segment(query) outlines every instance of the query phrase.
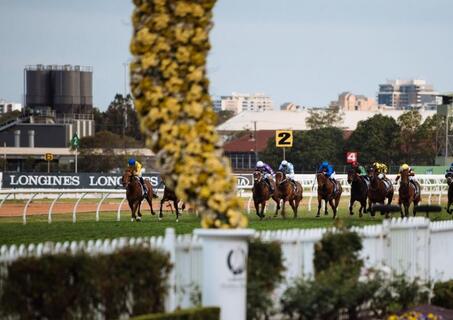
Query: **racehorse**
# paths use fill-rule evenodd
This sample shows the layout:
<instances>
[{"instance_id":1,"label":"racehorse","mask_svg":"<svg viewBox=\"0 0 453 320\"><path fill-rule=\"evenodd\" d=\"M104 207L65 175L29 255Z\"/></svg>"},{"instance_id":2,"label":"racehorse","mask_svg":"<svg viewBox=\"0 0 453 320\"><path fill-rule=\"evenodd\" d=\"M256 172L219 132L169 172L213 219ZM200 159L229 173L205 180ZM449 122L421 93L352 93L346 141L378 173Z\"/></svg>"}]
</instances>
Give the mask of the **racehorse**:
<instances>
[{"instance_id":1,"label":"racehorse","mask_svg":"<svg viewBox=\"0 0 453 320\"><path fill-rule=\"evenodd\" d=\"M253 175L254 179L254 182L252 190L253 195L253 199L256 211L257 216L261 219L265 218L264 211L266 203L272 196L277 203L277 213L279 208L279 203L274 197L271 193L270 187L264 178L264 174L259 171L255 171ZM276 191L274 186L274 196ZM273 181L270 182L273 183Z\"/></svg>"},{"instance_id":2,"label":"racehorse","mask_svg":"<svg viewBox=\"0 0 453 320\"><path fill-rule=\"evenodd\" d=\"M360 203L359 218L363 216L362 212L366 210L367 199L368 195L368 183L365 179L365 177L361 176L353 169L349 169L347 173L348 175L348 183L351 184L351 191L350 204L349 209L350 215L353 215L353 205L356 200Z\"/></svg>"},{"instance_id":3,"label":"racehorse","mask_svg":"<svg viewBox=\"0 0 453 320\"><path fill-rule=\"evenodd\" d=\"M409 174L408 170L404 170L400 173L401 177L399 192L399 204L401 207L401 217L409 217L409 208L412 202L414 204L413 211L413 216L417 215L416 214L416 208L418 204L421 200L420 187L419 183L416 181L412 181L412 184L409 178Z\"/></svg>"},{"instance_id":4,"label":"racehorse","mask_svg":"<svg viewBox=\"0 0 453 320\"><path fill-rule=\"evenodd\" d=\"M149 205L151 210L151 214L154 215L155 213L152 206L152 198L158 198L153 192L152 186L148 180L145 180L147 191L147 193L144 197L142 187L138 177L132 173L129 169L124 171L122 178L122 184L126 189L126 195L129 206L131 210L131 221L141 221L141 216L140 207L143 199L146 199Z\"/></svg>"},{"instance_id":5,"label":"racehorse","mask_svg":"<svg viewBox=\"0 0 453 320\"><path fill-rule=\"evenodd\" d=\"M372 212L371 208L372 204L379 203L384 204L386 198L389 206L393 200L394 190L392 183L388 178L380 179L378 175L377 171L372 168L369 169L370 179L370 186L368 192L368 198L369 206L367 210L368 212ZM386 217L389 216L387 212Z\"/></svg>"},{"instance_id":6,"label":"racehorse","mask_svg":"<svg viewBox=\"0 0 453 320\"><path fill-rule=\"evenodd\" d=\"M451 214L452 212L451 210L450 212L450 207L453 202L453 178L451 174L450 173L447 177L447 185L449 186L448 191L448 200L447 209L447 213Z\"/></svg>"},{"instance_id":7,"label":"racehorse","mask_svg":"<svg viewBox=\"0 0 453 320\"><path fill-rule=\"evenodd\" d=\"M341 185L337 182L336 190L334 193L334 183L323 173L321 172L316 174L317 183L318 187L317 189L318 195L318 209L316 217L320 217L320 211L322 200L326 201L325 202L325 215L329 214L328 213L327 203L329 203L333 211L333 218L336 218L337 210L339 203L341 197L342 189Z\"/></svg>"},{"instance_id":8,"label":"racehorse","mask_svg":"<svg viewBox=\"0 0 453 320\"><path fill-rule=\"evenodd\" d=\"M295 189L293 183L288 179L286 177L285 173L278 171L275 175L276 187L278 191L278 196L282 201L282 209L281 214L284 219L285 217L285 205L286 201L288 201L293 210L294 214L294 218L297 218L297 212L299 204L303 197L303 190L302 186L299 182L295 181Z\"/></svg>"},{"instance_id":9,"label":"racehorse","mask_svg":"<svg viewBox=\"0 0 453 320\"><path fill-rule=\"evenodd\" d=\"M168 201L172 201L176 212L176 222L180 221L179 220L179 206L178 208L179 201L174 190L173 190L169 188L164 184L164 192L160 202L160 210L158 219L161 220L163 216L162 214L162 210L164 202ZM185 203L183 202L182 204L181 211L185 209ZM172 212L173 214L173 208L172 210L171 208Z\"/></svg>"}]
</instances>

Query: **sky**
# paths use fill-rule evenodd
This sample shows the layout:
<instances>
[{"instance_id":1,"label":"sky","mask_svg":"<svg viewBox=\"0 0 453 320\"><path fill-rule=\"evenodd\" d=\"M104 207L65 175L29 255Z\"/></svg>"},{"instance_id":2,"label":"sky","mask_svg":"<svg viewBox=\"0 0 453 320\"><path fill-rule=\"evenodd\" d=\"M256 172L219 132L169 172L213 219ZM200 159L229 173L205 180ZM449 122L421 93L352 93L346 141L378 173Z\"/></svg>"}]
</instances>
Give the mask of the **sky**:
<instances>
[{"instance_id":1,"label":"sky","mask_svg":"<svg viewBox=\"0 0 453 320\"><path fill-rule=\"evenodd\" d=\"M449 0L367 0L218 0L214 12L214 26L210 35L212 46L208 61L208 75L211 80L211 95L226 95L232 92L251 93L259 92L271 96L277 107L285 101L305 106L324 106L344 91L375 97L380 83L390 79L424 78L439 91L453 91L453 18L453 1ZM132 31L130 21L133 6L130 0L81 0L77 1L45 0L0 0L0 98L22 102L23 88L23 69L26 65L43 64L67 64L92 66L94 70L93 79L94 104L103 111L117 93L124 93L124 64L130 59L129 44Z\"/></svg>"}]
</instances>

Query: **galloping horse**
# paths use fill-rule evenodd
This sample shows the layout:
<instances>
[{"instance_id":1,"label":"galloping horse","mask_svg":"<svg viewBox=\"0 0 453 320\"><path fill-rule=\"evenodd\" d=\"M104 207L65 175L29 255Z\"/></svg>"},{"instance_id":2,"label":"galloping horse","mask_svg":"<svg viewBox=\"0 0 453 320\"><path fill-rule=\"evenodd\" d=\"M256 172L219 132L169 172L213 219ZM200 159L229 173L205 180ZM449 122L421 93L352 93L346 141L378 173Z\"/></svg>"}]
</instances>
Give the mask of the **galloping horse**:
<instances>
[{"instance_id":1,"label":"galloping horse","mask_svg":"<svg viewBox=\"0 0 453 320\"><path fill-rule=\"evenodd\" d=\"M285 172L278 171L275 176L277 191L278 189L278 195L279 199L282 199L282 209L281 214L285 219L285 202L288 201L293 210L294 214L294 218L297 218L297 212L299 204L303 197L303 190L302 186L299 182L295 182L295 189L292 182L286 178Z\"/></svg>"},{"instance_id":2,"label":"galloping horse","mask_svg":"<svg viewBox=\"0 0 453 320\"><path fill-rule=\"evenodd\" d=\"M384 205L385 199L389 200L387 202L388 206L392 202L394 193L392 182L387 178L381 179L378 177L378 173L372 168L370 168L370 187L368 191L368 196L369 206L367 210L368 212L372 212L371 209L372 204L379 203Z\"/></svg>"},{"instance_id":3,"label":"galloping horse","mask_svg":"<svg viewBox=\"0 0 453 320\"><path fill-rule=\"evenodd\" d=\"M447 177L447 185L449 186L448 191L448 200L447 209L447 213L451 214L452 212L451 210L450 212L450 207L453 202L453 178L451 174L450 173Z\"/></svg>"},{"instance_id":4,"label":"galloping horse","mask_svg":"<svg viewBox=\"0 0 453 320\"><path fill-rule=\"evenodd\" d=\"M261 219L265 218L264 211L266 203L272 196L277 203L277 212L279 207L279 201L271 195L271 191L269 186L267 182L265 181L263 173L259 171L255 171L253 175L254 179L254 184L252 190L253 195L253 199L256 211L257 216ZM275 191L275 185L274 188ZM275 194L276 190L274 193Z\"/></svg>"},{"instance_id":5,"label":"galloping horse","mask_svg":"<svg viewBox=\"0 0 453 320\"><path fill-rule=\"evenodd\" d=\"M180 221L179 220L179 209L178 204L179 206L179 200L177 197L175 192L164 184L164 192L160 202L160 207L159 218L158 216L159 221L162 220L163 215L162 214L162 210L164 202L168 201L172 201L176 212L176 222ZM182 204L181 211L185 209L185 203L183 202ZM173 214L173 208L172 210L171 208L172 212Z\"/></svg>"},{"instance_id":6,"label":"galloping horse","mask_svg":"<svg viewBox=\"0 0 453 320\"><path fill-rule=\"evenodd\" d=\"M347 173L348 173L348 183L351 184L351 191L350 204L349 209L350 215L353 215L353 205L356 200L361 204L359 211L359 217L363 216L362 212L366 210L367 199L368 195L368 183L365 179L365 177L361 176L353 169L349 169Z\"/></svg>"},{"instance_id":7,"label":"galloping horse","mask_svg":"<svg viewBox=\"0 0 453 320\"><path fill-rule=\"evenodd\" d=\"M320 217L320 211L322 200L326 201L325 202L325 215L329 214L328 213L327 208L327 203L329 203L333 211L333 218L336 218L337 209L341 197L342 189L341 185L337 182L336 192L334 192L334 184L325 174L321 172L316 174L316 176L318 187L317 191L318 193L318 209L316 217Z\"/></svg>"},{"instance_id":8,"label":"galloping horse","mask_svg":"<svg viewBox=\"0 0 453 320\"><path fill-rule=\"evenodd\" d=\"M142 200L146 199L149 205L151 210L151 214L155 214L153 210L152 203L152 198L158 198L153 192L152 186L148 180L144 180L147 188L147 193L145 197L143 194L143 190L140 182L138 177L132 174L132 173L128 168L124 173L122 177L122 183L126 190L126 195L131 211L131 221L141 221L141 216L140 208Z\"/></svg>"},{"instance_id":9,"label":"galloping horse","mask_svg":"<svg viewBox=\"0 0 453 320\"><path fill-rule=\"evenodd\" d=\"M409 208L412 202L414 204L413 211L413 216L417 215L416 214L416 208L418 204L421 200L420 187L419 183L416 181L412 181L412 184L409 178L409 174L408 170L403 170L400 174L401 178L399 190L399 204L401 207L401 217L405 216L408 217L409 215Z\"/></svg>"}]
</instances>

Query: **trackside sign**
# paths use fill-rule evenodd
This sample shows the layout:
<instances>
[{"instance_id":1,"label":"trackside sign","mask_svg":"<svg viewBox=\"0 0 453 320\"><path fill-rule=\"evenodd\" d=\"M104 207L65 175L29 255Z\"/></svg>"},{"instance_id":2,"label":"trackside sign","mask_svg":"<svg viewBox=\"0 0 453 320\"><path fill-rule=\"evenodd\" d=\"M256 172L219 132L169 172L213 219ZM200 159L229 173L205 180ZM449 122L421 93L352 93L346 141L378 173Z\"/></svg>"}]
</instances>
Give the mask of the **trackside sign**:
<instances>
[{"instance_id":1,"label":"trackside sign","mask_svg":"<svg viewBox=\"0 0 453 320\"><path fill-rule=\"evenodd\" d=\"M58 188L73 189L109 189L122 188L122 176L113 174L85 173L62 173L58 174L36 173L3 173L2 188L44 188L54 189ZM245 188L251 188L253 185L253 176L250 174L237 175L237 185L238 189ZM148 174L143 174L144 179L148 179L154 188L162 188L161 179L159 173L152 173Z\"/></svg>"}]
</instances>

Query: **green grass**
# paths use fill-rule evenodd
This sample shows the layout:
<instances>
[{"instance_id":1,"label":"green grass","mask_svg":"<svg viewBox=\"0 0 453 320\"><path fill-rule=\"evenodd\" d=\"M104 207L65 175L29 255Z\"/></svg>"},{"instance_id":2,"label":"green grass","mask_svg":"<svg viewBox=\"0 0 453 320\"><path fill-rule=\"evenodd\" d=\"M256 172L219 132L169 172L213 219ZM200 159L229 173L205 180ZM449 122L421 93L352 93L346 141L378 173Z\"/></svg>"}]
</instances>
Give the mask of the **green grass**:
<instances>
[{"instance_id":1,"label":"green grass","mask_svg":"<svg viewBox=\"0 0 453 320\"><path fill-rule=\"evenodd\" d=\"M143 222L139 223L130 223L130 214L123 211L120 222L116 222L116 212L101 212L100 221L96 222L94 213L84 213L78 214L76 224L72 223L72 214L53 214L53 222L49 225L46 215L29 216L26 225L22 225L22 217L10 217L0 218L0 244L38 243L48 241L55 241L99 239L122 237L131 237L163 235L166 228L173 227L178 234L190 233L194 229L200 227L199 218L192 214L185 213L180 217L180 221L175 223L175 214L165 213L163 221L157 221L156 216L151 216L147 211L144 215ZM250 220L249 227L258 230L271 230L295 228L306 228L329 227L334 226L332 215L316 218L314 209L310 212L304 209L299 211L299 218L293 219L291 213L287 219L277 218L271 218L272 215L268 213L267 218L260 222L254 212L249 216ZM379 215L373 218L367 215L360 219L358 215L350 216L344 206L339 213L339 219L345 226L361 226L369 224L381 223L383 218ZM431 214L431 219L448 219L452 218L446 212L439 214Z\"/></svg>"}]
</instances>

